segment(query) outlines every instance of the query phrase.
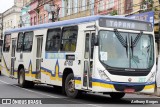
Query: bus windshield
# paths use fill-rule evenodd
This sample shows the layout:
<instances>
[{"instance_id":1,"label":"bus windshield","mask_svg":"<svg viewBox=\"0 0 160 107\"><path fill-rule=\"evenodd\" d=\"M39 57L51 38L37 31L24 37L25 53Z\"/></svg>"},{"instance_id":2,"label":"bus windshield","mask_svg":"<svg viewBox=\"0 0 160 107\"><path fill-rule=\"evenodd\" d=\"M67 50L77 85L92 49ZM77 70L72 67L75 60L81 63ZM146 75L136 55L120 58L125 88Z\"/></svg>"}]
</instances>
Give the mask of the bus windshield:
<instances>
[{"instance_id":1,"label":"bus windshield","mask_svg":"<svg viewBox=\"0 0 160 107\"><path fill-rule=\"evenodd\" d=\"M99 31L99 49L100 61L104 64L111 67L122 68L141 69L146 69L152 67L154 62L154 48L153 36L148 34L140 33L134 33L115 31Z\"/></svg>"}]
</instances>

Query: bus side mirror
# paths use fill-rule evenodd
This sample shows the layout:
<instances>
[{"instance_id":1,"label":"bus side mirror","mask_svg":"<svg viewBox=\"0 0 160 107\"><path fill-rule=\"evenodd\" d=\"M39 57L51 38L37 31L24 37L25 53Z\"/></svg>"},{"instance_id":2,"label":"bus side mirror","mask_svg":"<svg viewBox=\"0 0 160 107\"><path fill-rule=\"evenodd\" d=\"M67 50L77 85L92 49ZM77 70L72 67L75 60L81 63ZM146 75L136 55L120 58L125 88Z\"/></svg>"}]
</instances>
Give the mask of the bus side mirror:
<instances>
[{"instance_id":1,"label":"bus side mirror","mask_svg":"<svg viewBox=\"0 0 160 107\"><path fill-rule=\"evenodd\" d=\"M99 42L98 35L95 35L94 41L94 45L97 46L98 46Z\"/></svg>"}]
</instances>

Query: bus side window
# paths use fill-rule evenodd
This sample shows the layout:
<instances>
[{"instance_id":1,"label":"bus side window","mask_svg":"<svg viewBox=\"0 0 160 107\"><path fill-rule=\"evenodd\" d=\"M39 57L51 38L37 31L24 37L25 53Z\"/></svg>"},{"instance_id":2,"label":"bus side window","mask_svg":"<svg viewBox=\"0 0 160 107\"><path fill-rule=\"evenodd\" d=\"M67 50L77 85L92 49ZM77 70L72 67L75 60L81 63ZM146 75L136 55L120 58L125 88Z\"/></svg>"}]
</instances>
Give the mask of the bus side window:
<instances>
[{"instance_id":1,"label":"bus side window","mask_svg":"<svg viewBox=\"0 0 160 107\"><path fill-rule=\"evenodd\" d=\"M85 57L86 59L89 58L89 33L87 33L85 39Z\"/></svg>"},{"instance_id":2,"label":"bus side window","mask_svg":"<svg viewBox=\"0 0 160 107\"><path fill-rule=\"evenodd\" d=\"M93 59L94 46L95 37L95 33L92 33L91 44L91 59Z\"/></svg>"},{"instance_id":3,"label":"bus side window","mask_svg":"<svg viewBox=\"0 0 160 107\"><path fill-rule=\"evenodd\" d=\"M31 52L32 50L33 36L33 32L25 32L24 35L24 40L23 47L23 51Z\"/></svg>"},{"instance_id":4,"label":"bus side window","mask_svg":"<svg viewBox=\"0 0 160 107\"><path fill-rule=\"evenodd\" d=\"M61 50L64 51L69 51L74 52L76 49L77 40L78 30L78 26L72 26L68 27L64 27L62 33L62 37Z\"/></svg>"},{"instance_id":5,"label":"bus side window","mask_svg":"<svg viewBox=\"0 0 160 107\"><path fill-rule=\"evenodd\" d=\"M49 29L47 34L46 47L46 51L59 51L60 45L60 40L61 36L60 38L61 34L61 28L57 28L53 29Z\"/></svg>"},{"instance_id":6,"label":"bus side window","mask_svg":"<svg viewBox=\"0 0 160 107\"><path fill-rule=\"evenodd\" d=\"M11 41L11 36L12 35L8 34L6 36L5 34L4 44L3 51L5 52L9 52Z\"/></svg>"},{"instance_id":7,"label":"bus side window","mask_svg":"<svg viewBox=\"0 0 160 107\"><path fill-rule=\"evenodd\" d=\"M21 31L18 35L17 48L17 52L21 52L23 49L23 41L24 37L22 32Z\"/></svg>"}]
</instances>

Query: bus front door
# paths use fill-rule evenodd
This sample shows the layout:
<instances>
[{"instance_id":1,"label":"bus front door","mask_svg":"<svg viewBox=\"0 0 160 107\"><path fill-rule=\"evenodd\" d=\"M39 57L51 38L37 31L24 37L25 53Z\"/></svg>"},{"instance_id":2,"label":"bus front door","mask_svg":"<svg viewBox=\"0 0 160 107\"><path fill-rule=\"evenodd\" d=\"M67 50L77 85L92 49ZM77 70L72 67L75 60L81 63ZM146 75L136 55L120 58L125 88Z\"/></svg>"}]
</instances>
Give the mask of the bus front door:
<instances>
[{"instance_id":1,"label":"bus front door","mask_svg":"<svg viewBox=\"0 0 160 107\"><path fill-rule=\"evenodd\" d=\"M37 45L36 58L36 79L41 79L41 69L42 55L42 48L43 40L43 36L40 35L40 37L38 34L37 39Z\"/></svg>"},{"instance_id":2,"label":"bus front door","mask_svg":"<svg viewBox=\"0 0 160 107\"><path fill-rule=\"evenodd\" d=\"M11 56L11 64L10 77L13 78L14 78L14 69L16 57L15 57L16 43L16 39L12 39L12 43Z\"/></svg>"},{"instance_id":3,"label":"bus front door","mask_svg":"<svg viewBox=\"0 0 160 107\"><path fill-rule=\"evenodd\" d=\"M88 31L90 32L86 32L85 35L85 44L84 59L84 63L83 78L83 88L86 89L90 90L92 87L92 77L93 63L93 53L94 45L93 41L95 36L95 32L93 31Z\"/></svg>"}]
</instances>

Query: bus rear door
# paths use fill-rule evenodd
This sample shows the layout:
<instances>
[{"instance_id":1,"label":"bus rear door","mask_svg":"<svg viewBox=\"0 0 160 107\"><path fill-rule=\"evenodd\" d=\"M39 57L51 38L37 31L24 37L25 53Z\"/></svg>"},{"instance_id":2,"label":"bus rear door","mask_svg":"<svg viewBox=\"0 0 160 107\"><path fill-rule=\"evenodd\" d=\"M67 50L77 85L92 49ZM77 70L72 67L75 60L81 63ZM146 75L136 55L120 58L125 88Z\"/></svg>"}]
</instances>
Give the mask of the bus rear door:
<instances>
[{"instance_id":1,"label":"bus rear door","mask_svg":"<svg viewBox=\"0 0 160 107\"><path fill-rule=\"evenodd\" d=\"M39 79L40 81L41 77L41 69L42 55L42 49L43 39L43 35L38 35L37 37L36 35L37 44L36 57L36 79Z\"/></svg>"},{"instance_id":2,"label":"bus rear door","mask_svg":"<svg viewBox=\"0 0 160 107\"><path fill-rule=\"evenodd\" d=\"M12 39L11 52L11 66L10 77L14 78L14 68L15 70L14 66L15 68L15 63L16 57L15 57L16 43L16 39Z\"/></svg>"}]
</instances>

